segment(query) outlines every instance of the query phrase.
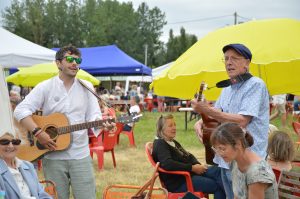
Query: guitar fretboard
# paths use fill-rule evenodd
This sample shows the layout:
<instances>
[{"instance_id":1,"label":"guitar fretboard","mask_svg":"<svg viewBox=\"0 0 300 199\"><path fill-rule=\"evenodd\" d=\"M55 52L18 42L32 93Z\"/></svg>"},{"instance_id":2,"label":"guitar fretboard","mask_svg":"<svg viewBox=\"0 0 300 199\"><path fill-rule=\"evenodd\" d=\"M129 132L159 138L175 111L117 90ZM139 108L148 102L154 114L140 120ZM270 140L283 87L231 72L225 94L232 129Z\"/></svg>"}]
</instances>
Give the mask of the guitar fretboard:
<instances>
[{"instance_id":1,"label":"guitar fretboard","mask_svg":"<svg viewBox=\"0 0 300 199\"><path fill-rule=\"evenodd\" d=\"M71 125L62 127L58 127L57 130L59 135L81 130L96 127L103 127L103 123L109 122L108 123L116 122L117 121L113 118L114 119L100 120L89 122L78 124Z\"/></svg>"}]
</instances>

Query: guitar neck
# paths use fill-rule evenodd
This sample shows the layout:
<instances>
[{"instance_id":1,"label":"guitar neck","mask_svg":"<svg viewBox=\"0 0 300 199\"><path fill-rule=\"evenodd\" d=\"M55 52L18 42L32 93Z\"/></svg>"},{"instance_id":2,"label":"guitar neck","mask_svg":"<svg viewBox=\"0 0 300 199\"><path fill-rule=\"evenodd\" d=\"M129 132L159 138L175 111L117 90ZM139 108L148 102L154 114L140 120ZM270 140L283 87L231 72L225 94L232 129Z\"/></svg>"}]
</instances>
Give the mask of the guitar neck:
<instances>
[{"instance_id":1,"label":"guitar neck","mask_svg":"<svg viewBox=\"0 0 300 199\"><path fill-rule=\"evenodd\" d=\"M78 124L71 125L67 126L59 127L57 129L59 135L68 133L85 129L96 127L103 127L103 124L107 122L110 123L115 122L115 121L114 117L113 119L100 120L94 121Z\"/></svg>"}]
</instances>

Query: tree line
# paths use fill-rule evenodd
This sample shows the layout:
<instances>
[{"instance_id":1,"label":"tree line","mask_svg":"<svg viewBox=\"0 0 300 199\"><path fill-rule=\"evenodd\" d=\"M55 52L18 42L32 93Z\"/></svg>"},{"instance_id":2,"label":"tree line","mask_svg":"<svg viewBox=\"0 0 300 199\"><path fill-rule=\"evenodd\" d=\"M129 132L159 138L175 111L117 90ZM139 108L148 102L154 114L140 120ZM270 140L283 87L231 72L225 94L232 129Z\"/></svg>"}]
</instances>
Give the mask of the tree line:
<instances>
[{"instance_id":1,"label":"tree line","mask_svg":"<svg viewBox=\"0 0 300 199\"><path fill-rule=\"evenodd\" d=\"M4 26L8 30L28 40L48 48L61 47L65 45L72 44L78 47L84 47L101 46L115 44L132 57L143 63L145 58L145 45L147 45L147 65L153 68L175 60L192 45L197 41L197 37L186 33L185 29L182 27L179 36L174 36L172 28L170 31L168 41L166 44L159 39L163 32L163 28L167 23L165 13L157 7L151 8L144 2L140 4L135 11L132 2L119 2L115 0L83 0L49 0L13 0L12 4L2 13Z\"/></svg>"}]
</instances>

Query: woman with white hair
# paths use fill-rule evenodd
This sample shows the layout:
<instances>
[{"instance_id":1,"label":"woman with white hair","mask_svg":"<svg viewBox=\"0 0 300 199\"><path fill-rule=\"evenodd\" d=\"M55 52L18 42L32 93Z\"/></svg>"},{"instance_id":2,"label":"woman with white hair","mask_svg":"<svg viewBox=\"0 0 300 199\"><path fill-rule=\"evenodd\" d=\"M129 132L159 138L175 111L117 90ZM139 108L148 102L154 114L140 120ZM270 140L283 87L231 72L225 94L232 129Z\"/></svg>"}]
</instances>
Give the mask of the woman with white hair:
<instances>
[{"instance_id":1,"label":"woman with white hair","mask_svg":"<svg viewBox=\"0 0 300 199\"><path fill-rule=\"evenodd\" d=\"M29 162L21 160L16 157L19 145L21 144L21 140L17 138L11 133L0 133L0 190L5 191L5 199L51 199L52 197L47 194L39 182L36 172L32 164Z\"/></svg>"}]
</instances>

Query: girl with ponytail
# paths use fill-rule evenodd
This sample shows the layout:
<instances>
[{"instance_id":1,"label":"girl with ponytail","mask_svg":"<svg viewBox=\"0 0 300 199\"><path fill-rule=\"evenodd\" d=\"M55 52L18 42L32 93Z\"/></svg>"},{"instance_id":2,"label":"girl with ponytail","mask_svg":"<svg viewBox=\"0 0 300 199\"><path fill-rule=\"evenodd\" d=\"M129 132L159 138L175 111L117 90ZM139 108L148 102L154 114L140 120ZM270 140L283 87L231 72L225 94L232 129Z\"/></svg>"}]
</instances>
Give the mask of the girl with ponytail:
<instances>
[{"instance_id":1,"label":"girl with ponytail","mask_svg":"<svg viewBox=\"0 0 300 199\"><path fill-rule=\"evenodd\" d=\"M230 163L231 170L232 176L232 183L233 187L234 197L240 199L278 199L278 193L276 181L275 176L270 165L263 159L255 153L248 148L254 144L253 138L250 133L245 130L235 123L223 123L212 133L211 138L211 142L213 150L227 162Z\"/></svg>"}]
</instances>

